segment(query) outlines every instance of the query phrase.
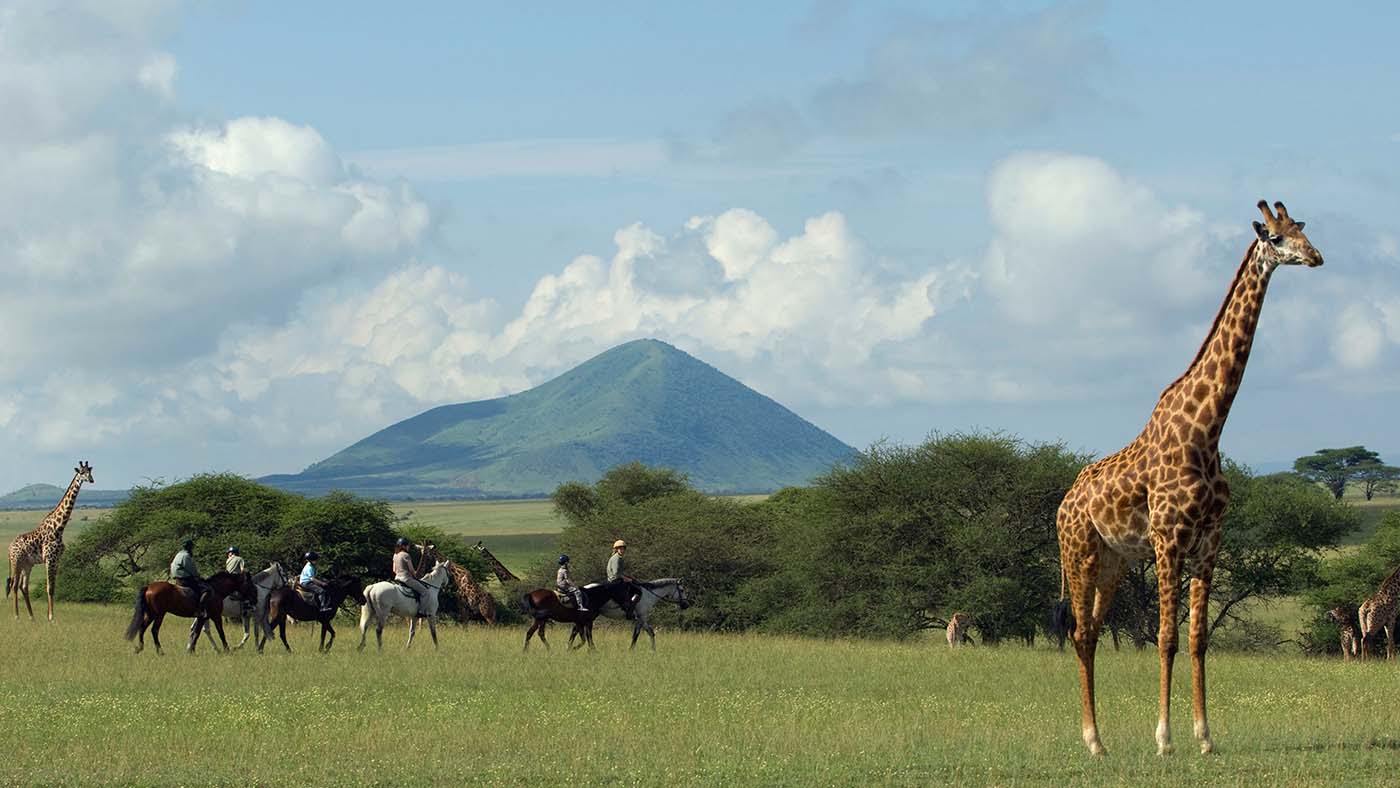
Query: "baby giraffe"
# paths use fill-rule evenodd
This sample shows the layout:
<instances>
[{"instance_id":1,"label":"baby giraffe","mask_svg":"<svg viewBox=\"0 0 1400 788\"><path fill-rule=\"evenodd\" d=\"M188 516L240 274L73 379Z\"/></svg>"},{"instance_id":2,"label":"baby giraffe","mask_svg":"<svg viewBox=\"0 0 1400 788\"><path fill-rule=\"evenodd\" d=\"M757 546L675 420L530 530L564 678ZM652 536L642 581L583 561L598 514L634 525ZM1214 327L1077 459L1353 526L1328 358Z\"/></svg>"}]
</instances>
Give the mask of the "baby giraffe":
<instances>
[{"instance_id":1,"label":"baby giraffe","mask_svg":"<svg viewBox=\"0 0 1400 788\"><path fill-rule=\"evenodd\" d=\"M1340 636L1340 644L1344 661L1350 661L1358 655L1359 640L1357 627L1352 622L1350 611L1345 607L1339 606L1329 611L1326 615L1338 625Z\"/></svg>"}]
</instances>

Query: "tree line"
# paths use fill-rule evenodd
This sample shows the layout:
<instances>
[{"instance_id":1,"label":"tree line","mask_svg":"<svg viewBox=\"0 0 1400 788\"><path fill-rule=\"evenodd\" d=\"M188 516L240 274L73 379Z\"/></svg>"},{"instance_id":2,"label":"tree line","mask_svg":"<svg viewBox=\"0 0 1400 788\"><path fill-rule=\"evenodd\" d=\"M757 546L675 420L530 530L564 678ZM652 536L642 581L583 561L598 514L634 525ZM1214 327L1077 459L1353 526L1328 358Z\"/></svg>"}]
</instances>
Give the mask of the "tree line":
<instances>
[{"instance_id":1,"label":"tree line","mask_svg":"<svg viewBox=\"0 0 1400 788\"><path fill-rule=\"evenodd\" d=\"M567 521L558 543L572 557L577 577L602 576L607 545L620 536L634 546L628 557L638 577L682 576L695 599L682 622L685 626L823 636L907 638L926 628L941 628L955 611L971 613L979 639L992 643L1012 639L1028 642L1051 631L1060 585L1056 514L1061 499L1089 458L1057 444L1032 444L1000 433L938 435L915 447L880 443L802 488L788 488L756 503L709 497L693 489L679 472L633 464L613 469L594 485L569 482L552 495L556 510ZM1210 629L1217 642L1243 648L1273 648L1290 639L1309 649L1324 649L1336 630L1321 616L1323 603L1350 591L1321 592L1341 570L1331 552L1362 524L1359 512L1303 473L1259 475L1227 459L1223 466L1232 489L1213 586ZM1156 573L1144 562L1126 577L1106 625L1113 637L1143 647L1156 642L1157 625ZM1303 594L1319 615L1300 633L1261 624L1253 615L1275 598ZM531 579L547 584L543 571ZM1376 557L1374 571L1388 560Z\"/></svg>"}]
</instances>

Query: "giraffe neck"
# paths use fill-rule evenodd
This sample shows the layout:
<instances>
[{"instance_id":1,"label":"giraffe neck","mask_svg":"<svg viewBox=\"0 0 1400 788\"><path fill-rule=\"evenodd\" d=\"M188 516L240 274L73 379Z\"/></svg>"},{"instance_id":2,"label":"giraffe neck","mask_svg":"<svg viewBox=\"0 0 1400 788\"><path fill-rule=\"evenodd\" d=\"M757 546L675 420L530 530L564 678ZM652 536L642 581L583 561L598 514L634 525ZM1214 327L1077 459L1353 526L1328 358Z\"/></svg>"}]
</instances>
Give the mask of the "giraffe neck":
<instances>
[{"instance_id":1,"label":"giraffe neck","mask_svg":"<svg viewBox=\"0 0 1400 788\"><path fill-rule=\"evenodd\" d=\"M1393 597L1400 595L1400 566L1389 575L1382 582L1377 595L1382 596L1387 595Z\"/></svg>"},{"instance_id":2,"label":"giraffe neck","mask_svg":"<svg viewBox=\"0 0 1400 788\"><path fill-rule=\"evenodd\" d=\"M1194 413L1186 412L1187 418L1198 427L1212 445L1217 441L1239 388L1250 354L1263 302L1274 266L1259 260L1257 241L1250 246L1211 328L1191 365L1183 375L1164 392L1162 400L1167 401L1170 395L1179 393ZM1175 415L1183 409L1172 409L1166 416Z\"/></svg>"},{"instance_id":3,"label":"giraffe neck","mask_svg":"<svg viewBox=\"0 0 1400 788\"><path fill-rule=\"evenodd\" d=\"M55 508L44 520L41 528L51 533L61 534L71 516L81 486L84 480L81 473L76 473L63 497Z\"/></svg>"}]
</instances>

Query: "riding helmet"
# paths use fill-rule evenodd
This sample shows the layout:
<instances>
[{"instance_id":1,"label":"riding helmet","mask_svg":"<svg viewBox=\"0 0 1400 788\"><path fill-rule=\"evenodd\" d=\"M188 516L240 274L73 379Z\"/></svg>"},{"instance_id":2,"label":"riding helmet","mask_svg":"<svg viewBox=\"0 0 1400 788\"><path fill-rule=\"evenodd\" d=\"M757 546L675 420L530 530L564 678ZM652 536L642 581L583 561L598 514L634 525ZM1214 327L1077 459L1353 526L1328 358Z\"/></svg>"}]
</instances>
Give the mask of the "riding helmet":
<instances>
[{"instance_id":1,"label":"riding helmet","mask_svg":"<svg viewBox=\"0 0 1400 788\"><path fill-rule=\"evenodd\" d=\"M186 550L192 550L194 547L194 541L190 538L185 538L182 543L182 547Z\"/></svg>"},{"instance_id":2,"label":"riding helmet","mask_svg":"<svg viewBox=\"0 0 1400 788\"><path fill-rule=\"evenodd\" d=\"M311 550L306 552L304 556L304 560L311 561L319 559L319 554L315 550Z\"/></svg>"},{"instance_id":3,"label":"riding helmet","mask_svg":"<svg viewBox=\"0 0 1400 788\"><path fill-rule=\"evenodd\" d=\"M407 538L403 537L399 537L396 541L396 547L409 547L411 544Z\"/></svg>"},{"instance_id":4,"label":"riding helmet","mask_svg":"<svg viewBox=\"0 0 1400 788\"><path fill-rule=\"evenodd\" d=\"M226 552L230 554L238 555L239 551L238 547L234 546L229 546Z\"/></svg>"},{"instance_id":5,"label":"riding helmet","mask_svg":"<svg viewBox=\"0 0 1400 788\"><path fill-rule=\"evenodd\" d=\"M558 556L557 562L560 566L566 564L571 560L567 554L562 554Z\"/></svg>"},{"instance_id":6,"label":"riding helmet","mask_svg":"<svg viewBox=\"0 0 1400 788\"><path fill-rule=\"evenodd\" d=\"M614 549L622 547L624 548L627 546L625 541L621 539L617 539L613 544Z\"/></svg>"}]
</instances>

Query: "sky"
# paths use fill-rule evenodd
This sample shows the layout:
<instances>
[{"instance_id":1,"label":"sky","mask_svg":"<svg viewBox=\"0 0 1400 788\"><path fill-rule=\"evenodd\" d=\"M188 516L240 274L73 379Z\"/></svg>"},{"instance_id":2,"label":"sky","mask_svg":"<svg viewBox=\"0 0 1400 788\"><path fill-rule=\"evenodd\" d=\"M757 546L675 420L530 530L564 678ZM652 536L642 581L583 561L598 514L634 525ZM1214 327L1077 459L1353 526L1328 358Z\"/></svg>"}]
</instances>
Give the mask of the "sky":
<instances>
[{"instance_id":1,"label":"sky","mask_svg":"<svg viewBox=\"0 0 1400 788\"><path fill-rule=\"evenodd\" d=\"M1400 105L1400 51L1390 39L1400 20L1394 4L852 3L413 4L0 0L0 493L31 482L66 483L78 459L90 460L100 489L227 471L253 476L297 471L379 429L436 405L502 396L532 387L619 343L654 336L707 361L860 449L880 440L915 443L934 433L990 429L1100 455L1119 449L1139 432L1160 392L1194 357L1251 237L1258 199L1283 200L1327 260L1321 269L1281 269L1271 284L1249 369L1221 442L1230 457L1270 470L1322 447L1364 444L1400 464L1400 429L1392 407L1400 388Z\"/></svg>"}]
</instances>

